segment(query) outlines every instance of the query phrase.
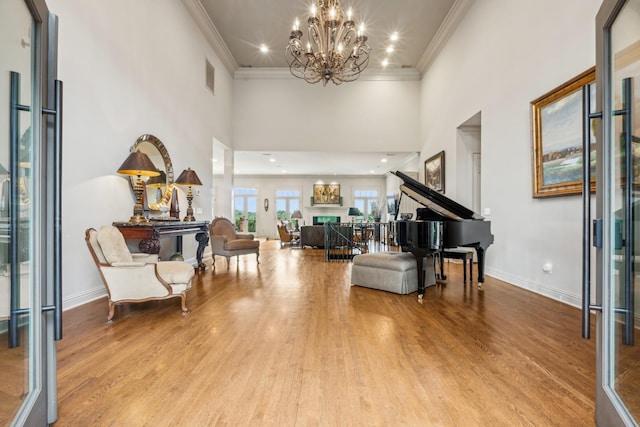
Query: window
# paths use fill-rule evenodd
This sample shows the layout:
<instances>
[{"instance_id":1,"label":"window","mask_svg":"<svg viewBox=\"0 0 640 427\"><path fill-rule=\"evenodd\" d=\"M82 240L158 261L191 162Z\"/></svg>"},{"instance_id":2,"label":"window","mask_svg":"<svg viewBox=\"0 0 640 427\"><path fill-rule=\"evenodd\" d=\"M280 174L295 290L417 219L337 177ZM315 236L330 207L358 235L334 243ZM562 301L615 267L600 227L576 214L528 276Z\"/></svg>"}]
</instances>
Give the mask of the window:
<instances>
[{"instance_id":1,"label":"window","mask_svg":"<svg viewBox=\"0 0 640 427\"><path fill-rule=\"evenodd\" d=\"M372 222L376 219L374 216L374 210L379 209L378 196L377 191L373 190L356 190L354 193L354 206L360 210L363 214L363 219Z\"/></svg>"},{"instance_id":2,"label":"window","mask_svg":"<svg viewBox=\"0 0 640 427\"><path fill-rule=\"evenodd\" d=\"M276 190L276 202L277 218L283 220L290 220L292 213L296 210L300 210L300 192L296 190Z\"/></svg>"},{"instance_id":3,"label":"window","mask_svg":"<svg viewBox=\"0 0 640 427\"><path fill-rule=\"evenodd\" d=\"M248 222L246 231L251 232L256 232L257 193L257 189L244 189L240 188L234 190L235 221L235 225L238 230L244 231L241 224L241 218Z\"/></svg>"}]
</instances>

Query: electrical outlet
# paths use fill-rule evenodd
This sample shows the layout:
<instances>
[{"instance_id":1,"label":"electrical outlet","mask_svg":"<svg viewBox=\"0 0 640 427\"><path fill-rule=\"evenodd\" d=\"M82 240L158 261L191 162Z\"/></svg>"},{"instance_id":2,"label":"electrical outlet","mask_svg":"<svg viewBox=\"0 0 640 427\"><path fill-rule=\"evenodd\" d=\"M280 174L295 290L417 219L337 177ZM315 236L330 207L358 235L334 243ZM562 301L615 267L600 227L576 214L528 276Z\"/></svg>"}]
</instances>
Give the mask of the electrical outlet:
<instances>
[{"instance_id":1,"label":"electrical outlet","mask_svg":"<svg viewBox=\"0 0 640 427\"><path fill-rule=\"evenodd\" d=\"M195 194L196 196L200 196L200 194L201 190L199 189L195 189L194 195Z\"/></svg>"},{"instance_id":2,"label":"electrical outlet","mask_svg":"<svg viewBox=\"0 0 640 427\"><path fill-rule=\"evenodd\" d=\"M201 208L196 208L196 212L197 214L201 214L203 213L203 209Z\"/></svg>"}]
</instances>

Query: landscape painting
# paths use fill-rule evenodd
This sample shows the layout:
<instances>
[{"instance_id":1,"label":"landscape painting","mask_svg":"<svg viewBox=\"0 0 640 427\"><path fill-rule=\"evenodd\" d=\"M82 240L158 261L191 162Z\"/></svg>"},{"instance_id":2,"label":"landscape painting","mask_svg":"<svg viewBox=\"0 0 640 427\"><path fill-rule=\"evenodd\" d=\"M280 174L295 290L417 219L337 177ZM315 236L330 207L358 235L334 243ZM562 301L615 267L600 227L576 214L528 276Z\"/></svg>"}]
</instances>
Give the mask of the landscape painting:
<instances>
[{"instance_id":1,"label":"landscape painting","mask_svg":"<svg viewBox=\"0 0 640 427\"><path fill-rule=\"evenodd\" d=\"M437 154L426 160L424 165L425 167L425 184L428 188L444 194L445 189L445 154L443 150Z\"/></svg>"},{"instance_id":2,"label":"landscape painting","mask_svg":"<svg viewBox=\"0 0 640 427\"><path fill-rule=\"evenodd\" d=\"M591 68L568 82L532 102L533 132L533 179L534 183L533 197L546 197L582 193L583 156L583 127L582 108L584 96L582 89L584 85L589 84L589 91L592 104L595 97L595 69ZM591 190L595 191L595 119L589 127L590 150Z\"/></svg>"}]
</instances>

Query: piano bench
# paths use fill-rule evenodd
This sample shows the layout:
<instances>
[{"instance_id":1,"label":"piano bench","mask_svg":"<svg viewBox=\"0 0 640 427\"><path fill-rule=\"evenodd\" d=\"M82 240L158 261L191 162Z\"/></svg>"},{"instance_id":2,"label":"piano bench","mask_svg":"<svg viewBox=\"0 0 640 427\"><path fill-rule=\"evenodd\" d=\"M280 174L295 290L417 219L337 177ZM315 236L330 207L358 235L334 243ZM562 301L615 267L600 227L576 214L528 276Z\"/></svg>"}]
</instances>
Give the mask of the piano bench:
<instances>
[{"instance_id":1,"label":"piano bench","mask_svg":"<svg viewBox=\"0 0 640 427\"><path fill-rule=\"evenodd\" d=\"M452 259L457 259L462 260L463 266L463 278L465 285L467 277L466 271L467 265L467 261L469 261L469 275L470 283L474 282L473 281L472 266L473 268L473 257L474 249L452 248L443 251L441 260L445 258ZM443 265L441 263L440 270L444 277L443 269Z\"/></svg>"},{"instance_id":2,"label":"piano bench","mask_svg":"<svg viewBox=\"0 0 640 427\"><path fill-rule=\"evenodd\" d=\"M405 252L379 252L357 255L354 257L351 271L351 284L359 286L401 294L409 294L417 291L418 287L417 264L413 254ZM427 270L427 286L435 283L435 277L432 267L430 273ZM427 269L429 269L428 263L425 263ZM433 280L428 279L433 276Z\"/></svg>"}]
</instances>

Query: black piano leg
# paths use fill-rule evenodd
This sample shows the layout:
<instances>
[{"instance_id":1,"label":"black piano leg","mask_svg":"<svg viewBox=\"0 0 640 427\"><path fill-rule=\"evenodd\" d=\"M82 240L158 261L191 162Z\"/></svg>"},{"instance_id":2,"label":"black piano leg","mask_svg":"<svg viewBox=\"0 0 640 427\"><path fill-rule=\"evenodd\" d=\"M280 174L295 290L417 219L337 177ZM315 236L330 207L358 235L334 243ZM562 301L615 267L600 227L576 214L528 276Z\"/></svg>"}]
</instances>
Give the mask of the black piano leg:
<instances>
[{"instance_id":1,"label":"black piano leg","mask_svg":"<svg viewBox=\"0 0 640 427\"><path fill-rule=\"evenodd\" d=\"M478 260L478 287L481 289L484 281L484 262L485 248L479 246L475 248Z\"/></svg>"},{"instance_id":2,"label":"black piano leg","mask_svg":"<svg viewBox=\"0 0 640 427\"><path fill-rule=\"evenodd\" d=\"M425 276L423 268L424 268L424 257L418 254L414 254L416 260L417 268L418 290L418 302L421 303L423 302L423 297L425 290Z\"/></svg>"}]
</instances>

